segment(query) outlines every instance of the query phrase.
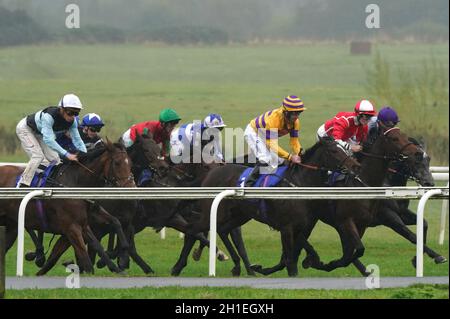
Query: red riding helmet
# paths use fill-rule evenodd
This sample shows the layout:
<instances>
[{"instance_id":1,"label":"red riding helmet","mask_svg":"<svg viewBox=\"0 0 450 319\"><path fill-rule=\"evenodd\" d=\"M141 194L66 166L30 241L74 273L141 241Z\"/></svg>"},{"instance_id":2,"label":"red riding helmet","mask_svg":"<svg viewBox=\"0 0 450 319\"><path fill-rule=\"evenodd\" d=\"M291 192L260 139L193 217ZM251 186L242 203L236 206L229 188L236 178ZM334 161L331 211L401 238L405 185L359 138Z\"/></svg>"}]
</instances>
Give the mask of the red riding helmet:
<instances>
[{"instance_id":1,"label":"red riding helmet","mask_svg":"<svg viewBox=\"0 0 450 319\"><path fill-rule=\"evenodd\" d=\"M366 114L372 116L376 115L375 107L373 105L370 101L366 100L359 100L355 106L355 111L358 115L361 114Z\"/></svg>"}]
</instances>

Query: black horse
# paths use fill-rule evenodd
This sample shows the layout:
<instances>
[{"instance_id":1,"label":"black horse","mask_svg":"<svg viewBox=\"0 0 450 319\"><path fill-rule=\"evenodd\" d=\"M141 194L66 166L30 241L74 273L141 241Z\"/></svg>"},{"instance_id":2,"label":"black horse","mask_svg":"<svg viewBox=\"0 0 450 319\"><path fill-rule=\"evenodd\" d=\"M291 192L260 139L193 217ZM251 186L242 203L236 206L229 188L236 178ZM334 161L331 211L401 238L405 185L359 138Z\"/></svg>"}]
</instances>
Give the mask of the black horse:
<instances>
[{"instance_id":1,"label":"black horse","mask_svg":"<svg viewBox=\"0 0 450 319\"><path fill-rule=\"evenodd\" d=\"M194 164L178 164L176 165L159 160L157 155L160 150L158 146L150 135L143 135L138 137L136 142L128 152L133 161L133 165L132 170L139 187L199 187L202 180L208 171L215 164L206 164L202 163ZM132 219L126 221L124 228L130 243L130 256L146 274L154 272L149 265L137 254L134 239L134 235L138 233L147 227L153 227L158 231L164 227L171 227L190 236L201 241L202 245L209 245L209 242L203 234L191 234L186 230L190 220L195 219L195 201L187 200L142 200L132 202L137 209L136 213L132 215ZM117 254L117 247L114 249L114 238L112 233L108 243L108 254L114 258ZM227 258L223 252L218 251L218 256L219 260L224 260ZM151 178L140 179L144 171L151 174ZM128 264L119 262L119 266L128 268ZM114 207L110 210L114 214ZM102 267L102 262L97 266ZM127 201L131 204L132 201ZM101 204L107 207L106 204Z\"/></svg>"},{"instance_id":2,"label":"black horse","mask_svg":"<svg viewBox=\"0 0 450 319\"><path fill-rule=\"evenodd\" d=\"M407 209L408 202L392 200L365 200L363 201L330 201L329 209L317 210L319 218L339 231L346 259L334 262L333 265L348 265L350 260L362 275L366 276L370 274L360 260L354 256L350 256L352 248L348 243L351 236L344 236L356 228L361 237L367 227L374 227L380 225L386 225L413 243L417 240L415 236L404 224L415 224L415 214ZM381 186L387 174L389 162L393 161L396 165L396 170L390 170L396 173L393 186L405 186L409 176L424 186L433 186L432 176L429 170L429 158L416 142L409 139L397 129L391 131L383 130L377 139L377 146L365 145L363 164L361 171L361 178L355 179L349 176L335 186L347 187L356 186ZM273 267L263 268L259 265L254 268L265 276L285 268L282 255L279 263ZM356 256L363 255L364 249L358 237L353 232L353 242L358 244L354 247ZM446 262L445 258L435 253L426 246L425 251L438 263ZM296 247L296 258L298 258L302 248L298 241ZM311 262L307 257L302 264L306 268L311 267ZM331 265L323 266L317 269L332 271ZM390 138L385 136L385 132L393 134ZM342 211L337 211L338 206ZM372 151L366 149L371 147Z\"/></svg>"},{"instance_id":3,"label":"black horse","mask_svg":"<svg viewBox=\"0 0 450 319\"><path fill-rule=\"evenodd\" d=\"M246 253L242 245L237 245L238 255L228 238L229 232L253 218L264 223L281 232L283 250L286 251L285 262L288 266L288 274L294 277L297 273L296 263L293 262L293 251L294 235L299 238L313 257L317 257L313 248L307 242L302 233L303 229L309 228L311 223L315 223L310 212L309 201L303 200L282 201L274 200L265 200L263 204L245 200L225 200L218 209L217 227L219 235L226 246L234 263L232 274L236 276L240 274L240 255L244 260L245 266L248 272L253 271L250 264L246 262ZM289 167L278 186L282 187L301 186L321 186L328 171L343 166L353 171L358 170L359 164L351 158L331 139L326 138L318 142L303 155L303 166L293 165ZM247 168L247 166L229 164L211 170L202 183L202 187L235 187L242 172ZM192 232L208 231L211 200L201 200L201 215L198 221L190 225ZM195 241L186 239L178 261L172 270L172 274L179 274L186 265L189 253ZM263 219L259 212L261 205L265 206L268 219Z\"/></svg>"}]
</instances>

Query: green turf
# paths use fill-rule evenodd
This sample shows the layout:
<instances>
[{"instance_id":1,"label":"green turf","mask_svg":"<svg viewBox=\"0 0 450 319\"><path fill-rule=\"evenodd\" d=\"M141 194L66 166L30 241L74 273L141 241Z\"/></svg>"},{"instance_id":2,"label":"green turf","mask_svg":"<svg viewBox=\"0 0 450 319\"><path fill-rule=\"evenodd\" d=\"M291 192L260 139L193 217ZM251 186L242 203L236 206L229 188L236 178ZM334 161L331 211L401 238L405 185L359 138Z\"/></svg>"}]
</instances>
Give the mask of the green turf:
<instances>
[{"instance_id":1,"label":"green turf","mask_svg":"<svg viewBox=\"0 0 450 319\"><path fill-rule=\"evenodd\" d=\"M81 299L128 299L132 298L159 299L325 299L442 299L448 299L449 293L449 289L448 285L414 285L406 288L392 288L368 290L318 290L309 289L301 290L279 289L254 289L243 287L238 289L234 288L220 288L206 287L186 288L178 287L154 288L110 289L46 289L8 290L5 297L9 299Z\"/></svg>"},{"instance_id":2,"label":"green turf","mask_svg":"<svg viewBox=\"0 0 450 319\"><path fill-rule=\"evenodd\" d=\"M410 261L415 254L415 246L386 227L368 228L363 240L366 249L365 254L361 259L366 265L375 264L379 266L381 276L415 276L415 271ZM156 276L170 276L170 270L178 258L183 242L179 237L177 232L171 229L167 230L166 239L162 240L152 229L147 229L137 235L136 240L138 251L141 255L153 268ZM249 256L251 262L269 266L278 263L280 252L280 237L277 231L270 230L268 226L252 221L244 226L243 235ZM310 242L317 250L323 261L330 261L341 256L340 242L336 231L329 226L319 223L313 231ZM426 217L429 223L428 241L431 248L448 257L448 232L447 230L444 245L440 246L437 242L439 231L441 201L433 200L427 204ZM360 276L356 269L352 266L334 271L329 273L311 269L303 270L300 265L299 277L356 277ZM182 273L182 277L208 277L208 250L205 250L201 260L196 262L189 258L188 265ZM429 258L424 256L424 276L449 276L448 264L437 265ZM12 247L6 259L7 276L14 276L16 263L16 246ZM232 261L231 260L224 262L217 262L216 276L221 277L231 276ZM24 276L32 276L39 270L33 263L25 261ZM47 274L54 276L66 276L65 268L59 263ZM133 261L127 275L134 276L140 276L145 275ZM105 269L95 271L95 276L111 276L110 272ZM27 234L25 240L25 251L29 250L33 245ZM73 251L71 248L61 259L61 261L73 258ZM270 276L273 277L287 277L287 272L283 270ZM225 248L219 239L218 244L221 249ZM415 209L416 201L410 206ZM51 236L47 234L46 238L47 242ZM242 268L242 275L247 275Z\"/></svg>"}]
</instances>

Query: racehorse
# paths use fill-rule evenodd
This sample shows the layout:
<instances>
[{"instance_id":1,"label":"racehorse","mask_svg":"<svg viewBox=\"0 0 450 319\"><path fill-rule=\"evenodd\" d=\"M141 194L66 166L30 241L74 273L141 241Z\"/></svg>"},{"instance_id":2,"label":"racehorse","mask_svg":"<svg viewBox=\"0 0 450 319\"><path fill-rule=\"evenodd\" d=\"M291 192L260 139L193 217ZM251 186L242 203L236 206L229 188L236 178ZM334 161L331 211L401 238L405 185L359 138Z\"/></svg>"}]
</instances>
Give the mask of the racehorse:
<instances>
[{"instance_id":1,"label":"racehorse","mask_svg":"<svg viewBox=\"0 0 450 319\"><path fill-rule=\"evenodd\" d=\"M341 258L315 268L327 271L331 271L339 267L344 267L355 261L357 268L363 273L365 268L357 259L363 256L365 249L361 239L367 227L373 227L381 224L389 227L399 234L415 244L416 240L415 234L409 230L393 208L395 201L389 200L364 200L352 201L342 200L333 202L328 213L321 214L320 219L336 228L341 239L343 254ZM360 180L349 178L340 182L338 186L352 187L359 186L381 187L387 175L390 161L401 160L408 166L415 179L422 185L429 186L434 184L428 165L424 161L424 152L396 127L392 128L382 127L376 140L372 146L369 153L364 152L361 162ZM423 250L439 264L447 260L429 248L425 246Z\"/></svg>"},{"instance_id":2,"label":"racehorse","mask_svg":"<svg viewBox=\"0 0 450 319\"><path fill-rule=\"evenodd\" d=\"M369 186L381 186L382 182L388 171L388 165L390 161L394 161L403 168L401 182L397 181L397 186L406 186L407 177L411 176L423 186L433 186L432 176L429 170L429 158L421 148L413 148L419 144L409 139L397 129L388 132L386 128L377 139L378 143L375 149L368 153L366 144L362 155L365 159L361 171L359 180L349 177L343 181L339 182L335 186L368 186L367 182L373 184ZM415 214L400 208L396 200L384 200L378 201L370 200L345 202L341 200L332 202L332 209L328 211L323 209L316 211L321 220L337 229L341 237L344 252L350 255L349 237L344 237L349 229L361 227L357 230L362 236L366 227L374 227L380 225L388 226L401 235L415 244L416 236L406 227L404 220L409 221L409 224L415 224ZM268 275L285 268L282 255L279 263L273 267L263 268L259 265L253 268L261 274ZM370 275L366 268L358 258L354 258L352 262L362 275L366 276ZM447 260L426 247L425 252L435 259L435 263L441 263ZM336 262L332 265L348 265L350 256L344 261ZM298 258L302 248L300 243L296 244L296 258ZM310 263L308 256L303 262L304 268L310 268ZM326 266L313 268L332 271L331 265ZM364 248L360 246L357 254L363 254ZM360 242L354 235L353 242ZM342 223L347 223L351 225L346 228ZM350 219L345 219L346 212ZM339 216L337 210L338 206L340 210ZM400 177L400 170L396 177ZM389 138L384 135L389 135Z\"/></svg>"},{"instance_id":3,"label":"racehorse","mask_svg":"<svg viewBox=\"0 0 450 319\"><path fill-rule=\"evenodd\" d=\"M297 268L292 259L292 250L295 236L301 240L303 239L302 230L317 221L312 219L308 206L311 204L304 200L281 201L273 200L267 200L257 203L247 200L225 200L218 209L217 226L219 235L226 246L234 263L232 274L236 276L240 275L240 261L239 254L243 258L247 271L252 271L250 264L245 263L246 253L241 245L236 245L239 253L238 255L228 239L228 235L232 229L242 225L252 218L265 223L281 232L283 250L287 253L285 262L289 265L288 272L290 276L296 276ZM321 186L327 171L343 166L352 171L358 171L359 164L351 158L331 138L326 138L319 141L302 155L302 166L296 165L289 167L278 186ZM247 166L228 164L211 170L202 183L202 187L235 187L240 176ZM205 231L209 229L209 221L211 200L201 200L201 215L198 221L190 225L192 232ZM172 269L172 274L179 274L186 265L188 256L194 242L186 240L178 261ZM262 219L258 211L264 205L269 219ZM316 256L314 249L304 240L304 244L312 256Z\"/></svg>"},{"instance_id":4,"label":"racehorse","mask_svg":"<svg viewBox=\"0 0 450 319\"><path fill-rule=\"evenodd\" d=\"M120 224L105 210L91 201L67 199L65 200L57 200L33 201L27 206L26 215L26 226L28 230L34 229L40 231L63 235L57 241L47 261L37 274L42 275L49 271L64 252L71 244L74 248L76 257L81 270L93 273L93 268L87 253L85 245L85 240L100 254L112 271L118 272L119 270L111 261L92 232L88 220L94 218L100 222L111 223L120 228ZM56 167L50 179L54 185L61 186L66 184L72 186L81 185L96 186L106 183L117 186L135 186L131 172L131 164L122 144L107 142L103 148L83 155L79 155L79 162L64 163ZM17 235L17 214L20 200L3 200L0 209L0 214L7 229L6 249L8 250L13 244ZM1 166L0 171L0 187L15 187L17 176L23 172L23 168L12 166Z\"/></svg>"}]
</instances>

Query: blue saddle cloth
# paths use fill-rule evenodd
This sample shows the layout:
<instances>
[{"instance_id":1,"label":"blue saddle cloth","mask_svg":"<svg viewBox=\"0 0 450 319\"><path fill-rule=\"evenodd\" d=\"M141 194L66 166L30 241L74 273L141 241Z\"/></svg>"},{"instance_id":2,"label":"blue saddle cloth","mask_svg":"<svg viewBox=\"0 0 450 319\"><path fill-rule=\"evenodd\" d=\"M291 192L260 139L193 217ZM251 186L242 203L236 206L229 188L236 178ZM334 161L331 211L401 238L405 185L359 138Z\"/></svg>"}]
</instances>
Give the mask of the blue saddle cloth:
<instances>
[{"instance_id":1,"label":"blue saddle cloth","mask_svg":"<svg viewBox=\"0 0 450 319\"><path fill-rule=\"evenodd\" d=\"M328 177L327 185L331 187L335 186L336 182L343 180L348 176L340 171L333 171Z\"/></svg>"},{"instance_id":2,"label":"blue saddle cloth","mask_svg":"<svg viewBox=\"0 0 450 319\"><path fill-rule=\"evenodd\" d=\"M152 180L154 174L151 170L147 168L148 169L144 169L139 176L137 184L138 188L139 187L143 186L144 184Z\"/></svg>"},{"instance_id":3,"label":"blue saddle cloth","mask_svg":"<svg viewBox=\"0 0 450 319\"><path fill-rule=\"evenodd\" d=\"M35 174L30 185L30 187L37 187L35 188L41 187L45 187L47 182L47 180L52 173L56 165L56 161L52 161L44 171L39 173L35 173ZM22 175L18 175L16 179L16 185L17 185Z\"/></svg>"},{"instance_id":4,"label":"blue saddle cloth","mask_svg":"<svg viewBox=\"0 0 450 319\"><path fill-rule=\"evenodd\" d=\"M284 175L288 167L288 166L284 165L283 166L279 166L275 172L271 174L261 174L253 185L252 187L271 187L275 186L280 182ZM238 180L238 182L237 186L243 186L247 178L253 169L253 167L249 167L251 168L248 168L243 172Z\"/></svg>"},{"instance_id":5,"label":"blue saddle cloth","mask_svg":"<svg viewBox=\"0 0 450 319\"><path fill-rule=\"evenodd\" d=\"M48 179L52 174L56 165L56 161L52 161L44 171L39 173L35 173L35 174L29 187L34 187L38 188L41 187L45 187ZM49 229L47 217L44 210L42 200L36 200L36 213L44 231L48 231ZM21 176L20 174L16 179L16 186L18 184Z\"/></svg>"}]
</instances>

